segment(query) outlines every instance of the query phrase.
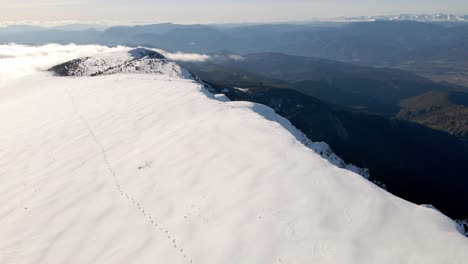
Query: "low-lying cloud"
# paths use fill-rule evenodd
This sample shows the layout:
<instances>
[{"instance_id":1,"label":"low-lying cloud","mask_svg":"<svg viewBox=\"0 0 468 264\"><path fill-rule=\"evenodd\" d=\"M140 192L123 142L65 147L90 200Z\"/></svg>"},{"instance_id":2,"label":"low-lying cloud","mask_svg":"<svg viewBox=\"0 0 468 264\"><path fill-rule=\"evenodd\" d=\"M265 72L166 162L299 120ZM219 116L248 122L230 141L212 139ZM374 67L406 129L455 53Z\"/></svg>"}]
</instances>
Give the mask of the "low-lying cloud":
<instances>
[{"instance_id":1,"label":"low-lying cloud","mask_svg":"<svg viewBox=\"0 0 468 264\"><path fill-rule=\"evenodd\" d=\"M36 72L46 70L58 64L81 57L91 56L103 53L124 50L129 48L121 46L112 48L96 45L73 45L75 44L65 45L52 44L41 46L31 46L12 44L7 45L0 45L0 86L5 84L10 81L23 77Z\"/></svg>"},{"instance_id":2,"label":"low-lying cloud","mask_svg":"<svg viewBox=\"0 0 468 264\"><path fill-rule=\"evenodd\" d=\"M40 46L32 46L13 44L7 45L0 45L0 87L8 82L40 71L44 71L58 64L81 57L92 56L99 54L132 49L124 46L109 47L98 45L79 45L71 44L67 45L51 44ZM189 62L204 62L211 59L210 55L202 54L177 52L173 53L158 49L154 49L162 54L170 60Z\"/></svg>"},{"instance_id":3,"label":"low-lying cloud","mask_svg":"<svg viewBox=\"0 0 468 264\"><path fill-rule=\"evenodd\" d=\"M210 56L205 54L189 53L181 53L183 52L172 53L161 50L155 49L155 50L163 55L170 60L188 62L204 62L210 60L211 58Z\"/></svg>"}]
</instances>

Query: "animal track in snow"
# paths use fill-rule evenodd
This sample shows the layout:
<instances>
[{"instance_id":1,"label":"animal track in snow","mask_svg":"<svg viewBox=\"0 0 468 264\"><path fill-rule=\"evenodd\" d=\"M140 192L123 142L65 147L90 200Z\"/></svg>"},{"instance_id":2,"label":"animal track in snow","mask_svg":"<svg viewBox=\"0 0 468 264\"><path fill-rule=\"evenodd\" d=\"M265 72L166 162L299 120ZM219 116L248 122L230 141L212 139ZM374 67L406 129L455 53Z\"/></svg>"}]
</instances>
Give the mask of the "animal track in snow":
<instances>
[{"instance_id":1,"label":"animal track in snow","mask_svg":"<svg viewBox=\"0 0 468 264\"><path fill-rule=\"evenodd\" d=\"M147 218L149 223L154 227L156 231L163 232L167 237L168 242L172 244L173 246L184 261L184 262L192 264L193 260L187 257L184 249L177 250L178 246L174 237L167 229L163 228L159 222L150 215L146 213L146 211L137 200L135 200L132 196L125 192L119 179L118 178L116 173L110 162L104 147L97 137L94 131L85 117L81 115L76 104L74 96L67 87L67 94L71 101L71 105L75 113L80 119L87 129L91 137L98 147L108 170L110 175L113 179L116 189L121 196L134 205L135 208L139 210L142 215ZM143 168L151 167L152 161L146 161Z\"/></svg>"}]
</instances>

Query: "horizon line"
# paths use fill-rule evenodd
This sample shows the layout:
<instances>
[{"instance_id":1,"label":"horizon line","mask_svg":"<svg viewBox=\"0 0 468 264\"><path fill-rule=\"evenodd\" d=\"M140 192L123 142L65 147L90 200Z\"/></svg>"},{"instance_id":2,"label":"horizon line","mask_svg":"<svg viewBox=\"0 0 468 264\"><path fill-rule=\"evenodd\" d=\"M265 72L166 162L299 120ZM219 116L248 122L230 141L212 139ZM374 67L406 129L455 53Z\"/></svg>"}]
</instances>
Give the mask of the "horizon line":
<instances>
[{"instance_id":1,"label":"horizon line","mask_svg":"<svg viewBox=\"0 0 468 264\"><path fill-rule=\"evenodd\" d=\"M346 16L340 16L325 18L312 18L304 20L282 20L260 21L252 21L214 22L192 22L188 23L172 21L152 20L94 20L78 20L74 19L64 20L9 20L2 21L0 18L0 28L11 26L33 26L49 28L72 25L96 25L105 27L106 26L132 26L145 25L164 24L187 25L220 25L265 24L297 24L319 22L325 22L336 23L377 21L379 17L384 18L390 18L395 16L410 15L436 15L459 16L467 16L468 14L459 14L436 12L434 13L405 13L389 15L368 15ZM442 20L439 22L450 22L447 20ZM468 22L468 20L462 20L458 22ZM419 21L417 20L413 20L409 19L409 21Z\"/></svg>"}]
</instances>

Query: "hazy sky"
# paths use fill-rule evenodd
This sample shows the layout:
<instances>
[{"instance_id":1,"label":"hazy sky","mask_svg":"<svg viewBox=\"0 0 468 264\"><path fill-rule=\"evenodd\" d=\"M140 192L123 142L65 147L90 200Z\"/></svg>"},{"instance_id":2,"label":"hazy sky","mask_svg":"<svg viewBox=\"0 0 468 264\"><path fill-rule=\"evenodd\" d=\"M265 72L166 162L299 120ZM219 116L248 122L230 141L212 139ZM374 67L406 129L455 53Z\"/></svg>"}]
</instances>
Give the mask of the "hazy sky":
<instances>
[{"instance_id":1,"label":"hazy sky","mask_svg":"<svg viewBox=\"0 0 468 264\"><path fill-rule=\"evenodd\" d=\"M294 20L309 20L315 18L319 18L343 16L395 14L406 13L436 13L440 12L460 14L468 12L468 0L315 0L201 0L197 1L189 0L0 0L0 21L16 21L31 20L54 21L62 20L91 21L110 21L133 22L143 21L162 22L195 23L255 22Z\"/></svg>"}]
</instances>

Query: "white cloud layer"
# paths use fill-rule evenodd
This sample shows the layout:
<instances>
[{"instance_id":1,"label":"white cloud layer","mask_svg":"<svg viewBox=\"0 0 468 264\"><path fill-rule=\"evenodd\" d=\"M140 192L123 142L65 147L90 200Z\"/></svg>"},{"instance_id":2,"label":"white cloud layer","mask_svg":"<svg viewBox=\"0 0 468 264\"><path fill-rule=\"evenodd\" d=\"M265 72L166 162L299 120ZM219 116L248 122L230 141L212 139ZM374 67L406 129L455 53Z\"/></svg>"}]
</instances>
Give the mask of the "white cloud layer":
<instances>
[{"instance_id":1,"label":"white cloud layer","mask_svg":"<svg viewBox=\"0 0 468 264\"><path fill-rule=\"evenodd\" d=\"M44 71L55 65L74 59L81 57L91 56L102 53L124 50L129 48L121 46L112 48L96 45L73 45L75 44L65 45L52 44L41 46L31 46L12 44L7 45L0 45L0 86L1 86L11 81L39 71Z\"/></svg>"},{"instance_id":2,"label":"white cloud layer","mask_svg":"<svg viewBox=\"0 0 468 264\"><path fill-rule=\"evenodd\" d=\"M30 46L24 45L11 44L7 45L0 45L0 87L8 82L28 75L40 71L46 70L53 66L73 59L105 53L130 49L129 47L119 46L110 48L105 46L95 45L76 45L72 44L68 45L50 44L42 46ZM210 56L204 54L186 53L176 52L178 53L172 53L157 49L154 49L170 59L176 61L186 61L201 62L209 60Z\"/></svg>"},{"instance_id":3,"label":"white cloud layer","mask_svg":"<svg viewBox=\"0 0 468 264\"><path fill-rule=\"evenodd\" d=\"M172 53L157 49L153 49L156 51L162 54L167 58L171 60L177 61L192 62L204 62L211 59L212 58L208 55L204 54L190 53L184 53L180 52Z\"/></svg>"}]
</instances>

